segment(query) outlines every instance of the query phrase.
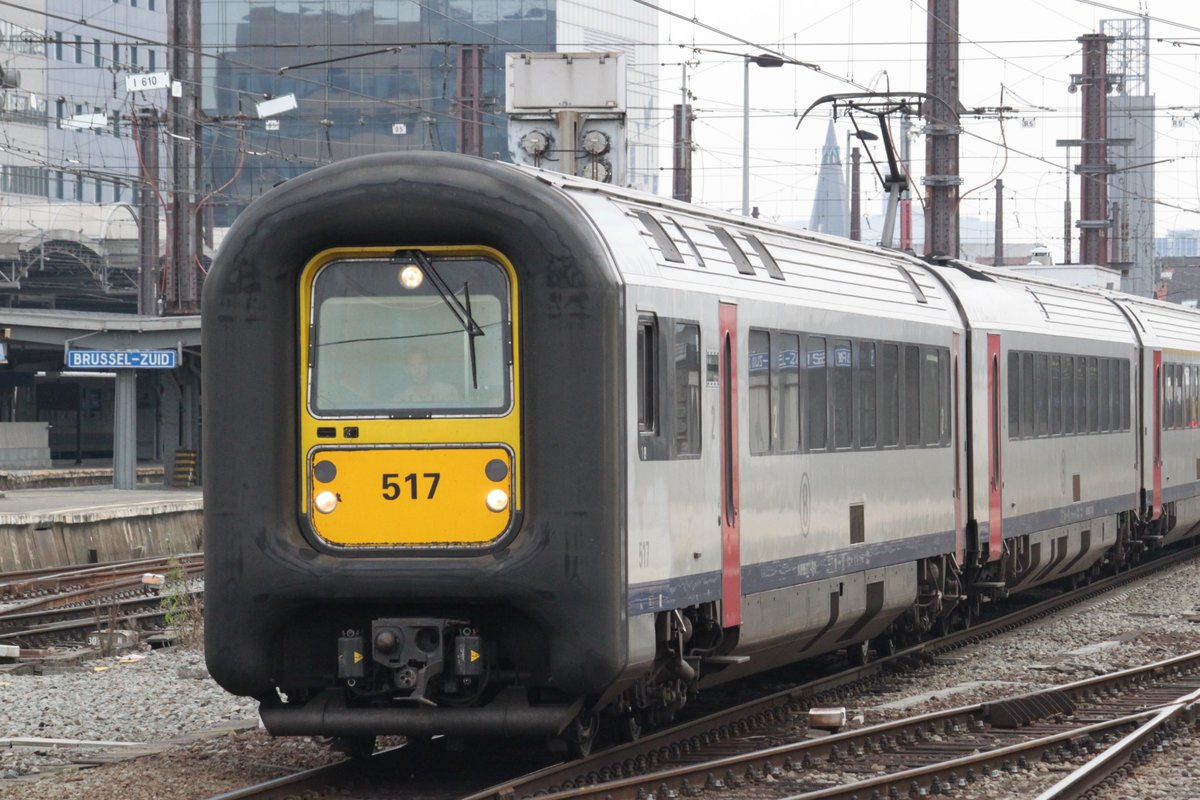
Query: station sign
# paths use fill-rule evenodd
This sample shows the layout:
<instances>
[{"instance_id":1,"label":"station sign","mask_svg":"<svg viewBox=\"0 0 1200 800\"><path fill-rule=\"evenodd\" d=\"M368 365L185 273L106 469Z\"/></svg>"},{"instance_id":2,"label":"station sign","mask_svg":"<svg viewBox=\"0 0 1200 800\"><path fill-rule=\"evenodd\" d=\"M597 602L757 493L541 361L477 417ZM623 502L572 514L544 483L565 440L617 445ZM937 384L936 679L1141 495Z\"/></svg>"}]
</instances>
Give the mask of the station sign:
<instances>
[{"instance_id":1,"label":"station sign","mask_svg":"<svg viewBox=\"0 0 1200 800\"><path fill-rule=\"evenodd\" d=\"M169 88L172 82L169 72L156 72L129 75L126 79L126 89L130 92L135 92Z\"/></svg>"},{"instance_id":2,"label":"station sign","mask_svg":"<svg viewBox=\"0 0 1200 800\"><path fill-rule=\"evenodd\" d=\"M68 349L66 353L66 366L71 369L174 369L177 365L178 355L175 350L84 350Z\"/></svg>"}]
</instances>

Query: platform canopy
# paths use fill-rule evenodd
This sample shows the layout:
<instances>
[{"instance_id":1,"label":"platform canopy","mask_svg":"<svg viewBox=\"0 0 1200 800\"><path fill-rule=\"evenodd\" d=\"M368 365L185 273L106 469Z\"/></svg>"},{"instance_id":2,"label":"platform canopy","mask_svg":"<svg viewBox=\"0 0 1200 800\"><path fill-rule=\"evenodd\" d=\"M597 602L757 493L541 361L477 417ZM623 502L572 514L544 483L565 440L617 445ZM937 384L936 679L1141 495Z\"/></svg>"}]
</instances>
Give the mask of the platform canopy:
<instances>
[{"instance_id":1,"label":"platform canopy","mask_svg":"<svg viewBox=\"0 0 1200 800\"><path fill-rule=\"evenodd\" d=\"M9 304L16 306L87 310L128 311L136 308L138 263L138 223L135 211L128 203L92 204L72 202L43 202L0 206L0 295L10 295Z\"/></svg>"}]
</instances>

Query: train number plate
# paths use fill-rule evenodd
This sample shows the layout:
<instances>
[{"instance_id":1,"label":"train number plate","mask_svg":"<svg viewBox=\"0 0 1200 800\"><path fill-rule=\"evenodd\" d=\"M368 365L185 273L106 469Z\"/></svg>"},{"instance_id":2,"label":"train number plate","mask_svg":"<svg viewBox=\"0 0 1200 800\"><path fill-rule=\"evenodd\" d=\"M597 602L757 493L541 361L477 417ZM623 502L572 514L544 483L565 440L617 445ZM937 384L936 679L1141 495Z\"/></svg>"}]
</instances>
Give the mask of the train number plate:
<instances>
[{"instance_id":1,"label":"train number plate","mask_svg":"<svg viewBox=\"0 0 1200 800\"><path fill-rule=\"evenodd\" d=\"M333 449L314 452L309 462L308 514L315 532L329 543L341 546L383 547L478 546L492 542L508 530L514 506L511 454L503 448L374 448L370 449Z\"/></svg>"}]
</instances>

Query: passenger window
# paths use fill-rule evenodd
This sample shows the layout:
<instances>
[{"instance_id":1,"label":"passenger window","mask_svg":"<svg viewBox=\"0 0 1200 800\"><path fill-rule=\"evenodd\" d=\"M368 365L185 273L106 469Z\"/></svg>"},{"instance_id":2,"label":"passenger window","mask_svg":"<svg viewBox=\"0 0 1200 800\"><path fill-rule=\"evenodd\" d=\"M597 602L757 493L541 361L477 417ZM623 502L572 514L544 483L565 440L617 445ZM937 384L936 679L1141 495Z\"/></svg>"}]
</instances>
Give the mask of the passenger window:
<instances>
[{"instance_id":1,"label":"passenger window","mask_svg":"<svg viewBox=\"0 0 1200 800\"><path fill-rule=\"evenodd\" d=\"M1120 385L1120 400L1121 422L1122 430L1129 430L1131 426L1130 417L1130 363L1128 359L1122 359L1120 362L1120 373L1119 377Z\"/></svg>"},{"instance_id":2,"label":"passenger window","mask_svg":"<svg viewBox=\"0 0 1200 800\"><path fill-rule=\"evenodd\" d=\"M1101 358L1098 363L1099 369L1099 431L1110 431L1110 422L1112 399L1110 392L1110 360L1106 358Z\"/></svg>"},{"instance_id":3,"label":"passenger window","mask_svg":"<svg viewBox=\"0 0 1200 800\"><path fill-rule=\"evenodd\" d=\"M637 381L638 403L638 429L640 433L654 433L657 429L657 360L656 323L654 317L639 317L637 336Z\"/></svg>"},{"instance_id":4,"label":"passenger window","mask_svg":"<svg viewBox=\"0 0 1200 800\"><path fill-rule=\"evenodd\" d=\"M1175 393L1177 406L1176 415L1176 427L1180 428L1184 427L1183 412L1183 383L1182 379L1183 369L1183 364L1175 364L1176 380L1176 386Z\"/></svg>"},{"instance_id":5,"label":"passenger window","mask_svg":"<svg viewBox=\"0 0 1200 800\"><path fill-rule=\"evenodd\" d=\"M876 443L876 395L877 391L876 380L876 345L872 342L863 342L858 344L858 401L859 443L861 447L874 447Z\"/></svg>"},{"instance_id":6,"label":"passenger window","mask_svg":"<svg viewBox=\"0 0 1200 800\"><path fill-rule=\"evenodd\" d=\"M834 446L838 448L852 447L853 379L852 348L849 340L833 340L832 353L834 370L833 377L832 398L834 433Z\"/></svg>"},{"instance_id":7,"label":"passenger window","mask_svg":"<svg viewBox=\"0 0 1200 800\"><path fill-rule=\"evenodd\" d=\"M920 419L920 383L921 371L919 347L910 345L904 348L905 435L904 441L906 445L914 446L921 444Z\"/></svg>"},{"instance_id":8,"label":"passenger window","mask_svg":"<svg viewBox=\"0 0 1200 800\"><path fill-rule=\"evenodd\" d=\"M770 452L771 434L771 368L770 337L767 331L751 329L749 333L748 372L750 453L756 455Z\"/></svg>"},{"instance_id":9,"label":"passenger window","mask_svg":"<svg viewBox=\"0 0 1200 800\"><path fill-rule=\"evenodd\" d=\"M701 451L701 415L700 330L698 325L690 323L675 323L674 370L675 392L674 437L676 455L698 455Z\"/></svg>"},{"instance_id":10,"label":"passenger window","mask_svg":"<svg viewBox=\"0 0 1200 800\"><path fill-rule=\"evenodd\" d=\"M899 347L895 344L882 344L879 348L879 394L878 413L879 443L883 446L896 446L899 442Z\"/></svg>"},{"instance_id":11,"label":"passenger window","mask_svg":"<svg viewBox=\"0 0 1200 800\"><path fill-rule=\"evenodd\" d=\"M1034 400L1035 430L1037 436L1045 436L1048 432L1048 356L1044 354L1035 354L1034 387Z\"/></svg>"},{"instance_id":12,"label":"passenger window","mask_svg":"<svg viewBox=\"0 0 1200 800\"><path fill-rule=\"evenodd\" d=\"M1098 366L1096 358L1091 357L1087 359L1087 409L1088 431L1094 433L1099 430L1098 399Z\"/></svg>"},{"instance_id":13,"label":"passenger window","mask_svg":"<svg viewBox=\"0 0 1200 800\"><path fill-rule=\"evenodd\" d=\"M933 349L926 349L923 353L921 377L921 392L922 442L927 445L940 443L942 434L941 427L942 416L941 403L939 353Z\"/></svg>"},{"instance_id":14,"label":"passenger window","mask_svg":"<svg viewBox=\"0 0 1200 800\"><path fill-rule=\"evenodd\" d=\"M940 444L949 445L951 438L951 426L950 421L953 410L950 392L950 355L948 350L941 349L938 353L940 392L939 415L939 422L941 435Z\"/></svg>"},{"instance_id":15,"label":"passenger window","mask_svg":"<svg viewBox=\"0 0 1200 800\"><path fill-rule=\"evenodd\" d=\"M1017 438L1021 437L1020 418L1020 353L1011 350L1008 355L1008 425L1010 438Z\"/></svg>"},{"instance_id":16,"label":"passenger window","mask_svg":"<svg viewBox=\"0 0 1200 800\"><path fill-rule=\"evenodd\" d=\"M775 361L777 370L775 383L779 398L775 405L778 410L779 445L782 452L797 452L800 448L800 394L799 371L800 345L798 334L776 334Z\"/></svg>"},{"instance_id":17,"label":"passenger window","mask_svg":"<svg viewBox=\"0 0 1200 800\"><path fill-rule=\"evenodd\" d=\"M827 401L826 354L825 339L821 337L808 337L807 342L805 367L807 384L807 394L808 450L825 450L827 444Z\"/></svg>"},{"instance_id":18,"label":"passenger window","mask_svg":"<svg viewBox=\"0 0 1200 800\"><path fill-rule=\"evenodd\" d=\"M1062 389L1061 356L1053 353L1049 358L1049 421L1050 425L1049 430L1050 435L1058 435L1062 433Z\"/></svg>"},{"instance_id":19,"label":"passenger window","mask_svg":"<svg viewBox=\"0 0 1200 800\"><path fill-rule=\"evenodd\" d=\"M1082 434L1088 433L1088 396L1086 382L1087 373L1086 358L1081 356L1075 356L1075 366L1076 432Z\"/></svg>"},{"instance_id":20,"label":"passenger window","mask_svg":"<svg viewBox=\"0 0 1200 800\"><path fill-rule=\"evenodd\" d=\"M1063 432L1070 435L1075 433L1075 400L1074 361L1073 357L1063 355L1062 360L1062 393L1063 415Z\"/></svg>"},{"instance_id":21,"label":"passenger window","mask_svg":"<svg viewBox=\"0 0 1200 800\"><path fill-rule=\"evenodd\" d=\"M1021 387L1022 391L1021 414L1021 433L1023 437L1030 437L1036 435L1034 406L1035 406L1035 397L1033 359L1033 353L1021 353Z\"/></svg>"}]
</instances>

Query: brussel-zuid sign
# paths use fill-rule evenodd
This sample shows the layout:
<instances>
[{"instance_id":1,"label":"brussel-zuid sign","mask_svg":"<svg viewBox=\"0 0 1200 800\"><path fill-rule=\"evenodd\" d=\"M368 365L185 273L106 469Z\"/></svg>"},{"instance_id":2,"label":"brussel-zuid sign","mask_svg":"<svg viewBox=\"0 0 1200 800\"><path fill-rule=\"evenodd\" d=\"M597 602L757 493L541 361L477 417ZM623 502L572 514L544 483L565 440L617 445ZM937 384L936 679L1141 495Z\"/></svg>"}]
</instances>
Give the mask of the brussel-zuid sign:
<instances>
[{"instance_id":1,"label":"brussel-zuid sign","mask_svg":"<svg viewBox=\"0 0 1200 800\"><path fill-rule=\"evenodd\" d=\"M178 355L176 350L84 350L68 349L66 353L66 367L72 369L171 369L177 366Z\"/></svg>"}]
</instances>

